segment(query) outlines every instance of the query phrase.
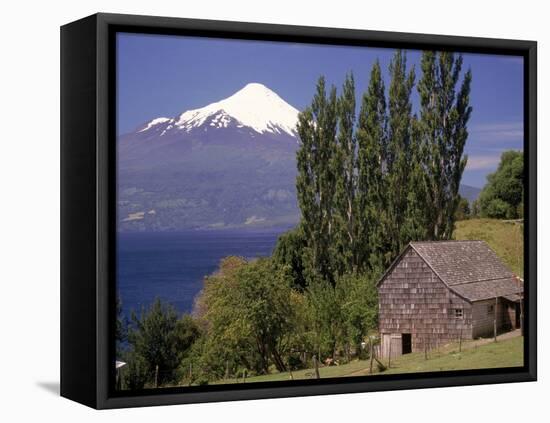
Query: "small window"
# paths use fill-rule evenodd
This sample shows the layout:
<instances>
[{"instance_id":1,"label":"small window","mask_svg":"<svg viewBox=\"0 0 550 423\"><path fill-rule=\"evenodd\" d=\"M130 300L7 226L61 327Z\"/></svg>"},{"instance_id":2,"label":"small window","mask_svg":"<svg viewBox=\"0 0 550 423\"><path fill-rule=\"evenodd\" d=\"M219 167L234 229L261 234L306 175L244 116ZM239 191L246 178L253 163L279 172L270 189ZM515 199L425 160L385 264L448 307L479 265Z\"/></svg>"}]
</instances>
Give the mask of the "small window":
<instances>
[{"instance_id":1,"label":"small window","mask_svg":"<svg viewBox=\"0 0 550 423\"><path fill-rule=\"evenodd\" d=\"M493 314L494 312L494 305L490 304L492 305L488 305L487 309L487 313L489 314Z\"/></svg>"},{"instance_id":2,"label":"small window","mask_svg":"<svg viewBox=\"0 0 550 423\"><path fill-rule=\"evenodd\" d=\"M462 319L463 317L463 309L461 308L455 308L454 311L454 317L457 319Z\"/></svg>"}]
</instances>

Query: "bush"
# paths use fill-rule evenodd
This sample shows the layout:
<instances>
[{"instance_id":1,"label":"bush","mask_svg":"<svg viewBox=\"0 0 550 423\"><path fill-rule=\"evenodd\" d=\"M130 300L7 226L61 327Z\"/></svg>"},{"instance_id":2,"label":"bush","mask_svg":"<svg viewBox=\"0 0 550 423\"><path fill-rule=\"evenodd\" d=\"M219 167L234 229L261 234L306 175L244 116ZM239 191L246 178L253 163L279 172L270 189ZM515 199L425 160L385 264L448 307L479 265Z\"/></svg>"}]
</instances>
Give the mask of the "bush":
<instances>
[{"instance_id":1,"label":"bush","mask_svg":"<svg viewBox=\"0 0 550 423\"><path fill-rule=\"evenodd\" d=\"M485 206L485 213L492 218L496 218L500 219L511 218L513 217L512 208L509 204L498 198L494 198L488 202Z\"/></svg>"},{"instance_id":2,"label":"bush","mask_svg":"<svg viewBox=\"0 0 550 423\"><path fill-rule=\"evenodd\" d=\"M128 331L128 340L130 347L130 352L128 356L128 364L131 368L130 372L133 385L140 385L146 377L146 383L154 384L156 377L156 382L159 386L178 382L179 378L178 368L182 359L191 346L199 336L199 329L190 316L185 316L179 320L177 313L172 305L163 303L157 298L148 310L143 310L139 319L133 312L132 317L132 324Z\"/></svg>"},{"instance_id":3,"label":"bush","mask_svg":"<svg viewBox=\"0 0 550 423\"><path fill-rule=\"evenodd\" d=\"M305 273L305 266L303 253L306 248L306 239L300 226L283 234L279 237L273 253L273 260L276 265L281 267L285 267L289 269L293 288L302 291L307 287L307 283Z\"/></svg>"},{"instance_id":4,"label":"bush","mask_svg":"<svg viewBox=\"0 0 550 423\"><path fill-rule=\"evenodd\" d=\"M488 182L480 194L479 199L479 203L480 213L482 217L515 219L523 215L522 207L524 195L523 172L524 168L523 157L523 152L519 151L507 151L502 154L497 171L487 176Z\"/></svg>"},{"instance_id":5,"label":"bush","mask_svg":"<svg viewBox=\"0 0 550 423\"><path fill-rule=\"evenodd\" d=\"M455 213L455 220L458 221L467 219L471 217L471 213L469 201L465 198L464 197L460 197L456 212Z\"/></svg>"},{"instance_id":6,"label":"bush","mask_svg":"<svg viewBox=\"0 0 550 423\"><path fill-rule=\"evenodd\" d=\"M133 390L139 390L144 388L145 386L151 379L149 372L149 368L148 364L144 358L134 352L129 352L125 357L127 365L121 369L123 383L122 384L122 389Z\"/></svg>"},{"instance_id":7,"label":"bush","mask_svg":"<svg viewBox=\"0 0 550 423\"><path fill-rule=\"evenodd\" d=\"M249 262L239 257L229 257L222 260L218 271L205 279L204 289L197 301L200 323L205 331L204 347L201 352L201 366L209 379L214 380L224 377L228 370L231 375L241 368L245 368L259 374L269 373L270 364L274 364L279 371L285 371L287 366L284 356L287 351L289 336L292 332L293 316L294 311L291 305L291 283L287 273L269 259L261 259Z\"/></svg>"}]
</instances>

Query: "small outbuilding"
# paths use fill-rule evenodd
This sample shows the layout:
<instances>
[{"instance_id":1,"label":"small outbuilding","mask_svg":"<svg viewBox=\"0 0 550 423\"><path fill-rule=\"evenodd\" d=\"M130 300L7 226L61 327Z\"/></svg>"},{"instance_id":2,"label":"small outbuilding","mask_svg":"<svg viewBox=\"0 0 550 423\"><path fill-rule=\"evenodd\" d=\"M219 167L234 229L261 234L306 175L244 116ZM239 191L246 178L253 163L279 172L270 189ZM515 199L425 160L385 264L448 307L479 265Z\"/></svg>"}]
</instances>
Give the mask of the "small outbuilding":
<instances>
[{"instance_id":1,"label":"small outbuilding","mask_svg":"<svg viewBox=\"0 0 550 423\"><path fill-rule=\"evenodd\" d=\"M484 241L436 241L432 242L411 242L386 271L377 284L379 299L379 330L381 337L381 353L383 357L394 356L429 349L462 339L471 339L494 336L495 330L501 332L521 327L523 282L511 272Z\"/></svg>"}]
</instances>

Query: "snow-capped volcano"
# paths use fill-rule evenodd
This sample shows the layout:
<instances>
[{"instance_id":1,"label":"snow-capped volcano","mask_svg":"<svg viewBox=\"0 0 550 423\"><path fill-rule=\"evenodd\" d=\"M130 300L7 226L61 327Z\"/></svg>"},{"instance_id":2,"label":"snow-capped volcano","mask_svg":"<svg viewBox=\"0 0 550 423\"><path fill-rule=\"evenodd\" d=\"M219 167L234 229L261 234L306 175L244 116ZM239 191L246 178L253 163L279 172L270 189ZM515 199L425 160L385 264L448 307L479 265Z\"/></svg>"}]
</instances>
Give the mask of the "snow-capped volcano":
<instances>
[{"instance_id":1,"label":"snow-capped volcano","mask_svg":"<svg viewBox=\"0 0 550 423\"><path fill-rule=\"evenodd\" d=\"M133 132L119 136L117 145L118 175L118 229L124 231L167 231L174 230L267 227L292 227L300 220L296 197L296 152L300 145L296 131L298 111L270 89L259 83L250 83L229 97L194 110L188 110L174 117L156 117Z\"/></svg>"},{"instance_id":2,"label":"snow-capped volcano","mask_svg":"<svg viewBox=\"0 0 550 423\"><path fill-rule=\"evenodd\" d=\"M239 91L227 98L198 109L185 111L178 116L171 119L163 117L156 118L145 124L139 132L153 131L160 131L161 136L169 132L182 131L190 132L194 129L205 126L207 128L225 128L229 127L248 128L260 134L270 133L275 134L286 134L293 137L297 136L295 130L298 119L298 110L286 102L274 92L260 83L249 83Z\"/></svg>"}]
</instances>

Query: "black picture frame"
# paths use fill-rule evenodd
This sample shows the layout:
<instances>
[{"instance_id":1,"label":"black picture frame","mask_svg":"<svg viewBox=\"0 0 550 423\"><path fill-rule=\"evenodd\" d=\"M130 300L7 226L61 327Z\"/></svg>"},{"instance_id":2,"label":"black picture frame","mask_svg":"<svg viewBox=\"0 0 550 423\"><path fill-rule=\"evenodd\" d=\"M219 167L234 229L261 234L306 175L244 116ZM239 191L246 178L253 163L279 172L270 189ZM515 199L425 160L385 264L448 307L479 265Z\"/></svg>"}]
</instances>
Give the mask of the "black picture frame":
<instances>
[{"instance_id":1,"label":"black picture frame","mask_svg":"<svg viewBox=\"0 0 550 423\"><path fill-rule=\"evenodd\" d=\"M531 381L537 378L536 264L537 246L536 183L537 95L537 42L511 40L263 24L99 13L61 27L61 395L96 409L330 394ZM206 36L224 38L416 49L447 50L524 56L525 206L525 316L524 366L520 368L472 370L447 372L344 378L235 385L180 388L166 388L129 393L114 392L114 354L115 272L115 153L113 140L116 136L115 119L116 97L114 36L118 31L160 34Z\"/></svg>"}]
</instances>

